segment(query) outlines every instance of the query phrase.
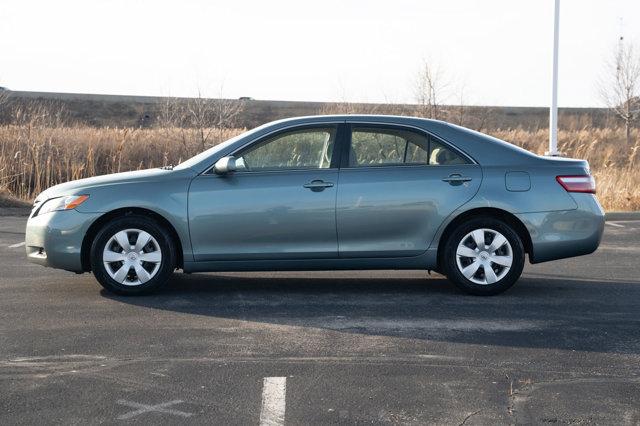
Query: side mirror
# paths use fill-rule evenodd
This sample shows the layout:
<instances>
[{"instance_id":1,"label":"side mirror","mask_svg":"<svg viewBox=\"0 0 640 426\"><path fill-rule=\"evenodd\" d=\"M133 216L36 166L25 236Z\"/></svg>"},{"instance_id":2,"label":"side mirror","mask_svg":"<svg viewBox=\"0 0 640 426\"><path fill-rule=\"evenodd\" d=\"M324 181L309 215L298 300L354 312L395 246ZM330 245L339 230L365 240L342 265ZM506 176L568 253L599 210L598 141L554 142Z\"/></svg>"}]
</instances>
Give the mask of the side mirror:
<instances>
[{"instance_id":1,"label":"side mirror","mask_svg":"<svg viewBox=\"0 0 640 426\"><path fill-rule=\"evenodd\" d=\"M235 157L231 156L227 156L220 159L215 163L214 168L215 173L220 174L226 174L237 170L236 161Z\"/></svg>"}]
</instances>

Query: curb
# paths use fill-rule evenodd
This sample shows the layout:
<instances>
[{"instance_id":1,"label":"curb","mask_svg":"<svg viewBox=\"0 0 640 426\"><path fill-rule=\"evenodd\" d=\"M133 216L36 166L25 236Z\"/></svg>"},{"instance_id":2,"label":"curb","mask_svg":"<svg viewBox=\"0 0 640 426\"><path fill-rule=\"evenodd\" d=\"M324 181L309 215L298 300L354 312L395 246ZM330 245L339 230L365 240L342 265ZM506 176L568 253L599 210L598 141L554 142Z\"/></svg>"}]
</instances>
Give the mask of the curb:
<instances>
[{"instance_id":1,"label":"curb","mask_svg":"<svg viewBox=\"0 0 640 426\"><path fill-rule=\"evenodd\" d=\"M29 216L31 211L30 207L0 207L0 217L5 216Z\"/></svg>"},{"instance_id":2,"label":"curb","mask_svg":"<svg viewBox=\"0 0 640 426\"><path fill-rule=\"evenodd\" d=\"M640 212L636 211L632 211L628 212L605 212L605 221L611 221L622 220L620 221L629 220L640 220Z\"/></svg>"}]
</instances>

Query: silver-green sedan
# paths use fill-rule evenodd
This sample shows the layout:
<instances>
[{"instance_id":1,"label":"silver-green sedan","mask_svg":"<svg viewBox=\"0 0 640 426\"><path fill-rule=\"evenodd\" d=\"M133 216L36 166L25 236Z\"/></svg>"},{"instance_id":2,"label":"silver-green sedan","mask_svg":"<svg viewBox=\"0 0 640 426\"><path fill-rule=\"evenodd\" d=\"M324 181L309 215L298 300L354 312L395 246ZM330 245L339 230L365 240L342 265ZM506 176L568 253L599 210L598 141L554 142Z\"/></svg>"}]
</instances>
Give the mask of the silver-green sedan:
<instances>
[{"instance_id":1,"label":"silver-green sedan","mask_svg":"<svg viewBox=\"0 0 640 426\"><path fill-rule=\"evenodd\" d=\"M407 117L346 115L295 118L269 123L240 135L173 167L108 175L74 181L52 187L37 197L26 228L26 252L30 262L80 273L91 271L103 287L120 294L137 294L159 289L175 272L275 270L418 269L440 271L462 290L477 295L497 294L511 287L522 273L526 255L534 263L591 253L598 247L604 229L604 214L595 196L595 184L585 160L542 157L495 138L444 122Z\"/></svg>"}]
</instances>

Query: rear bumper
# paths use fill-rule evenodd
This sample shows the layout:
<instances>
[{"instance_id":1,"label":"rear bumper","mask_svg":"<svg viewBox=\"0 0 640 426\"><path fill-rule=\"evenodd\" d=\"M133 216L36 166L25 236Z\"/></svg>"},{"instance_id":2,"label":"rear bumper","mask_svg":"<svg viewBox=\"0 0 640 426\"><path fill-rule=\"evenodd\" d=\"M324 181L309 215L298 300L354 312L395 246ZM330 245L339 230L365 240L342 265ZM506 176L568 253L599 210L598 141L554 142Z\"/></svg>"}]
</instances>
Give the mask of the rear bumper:
<instances>
[{"instance_id":1,"label":"rear bumper","mask_svg":"<svg viewBox=\"0 0 640 426\"><path fill-rule=\"evenodd\" d=\"M538 263L553 260L589 254L595 251L599 245L603 234L605 219L604 212L595 196L591 194L571 193L578 207L574 210L515 214L523 222L529 231L532 242L532 252L530 256L531 263Z\"/></svg>"},{"instance_id":2,"label":"rear bumper","mask_svg":"<svg viewBox=\"0 0 640 426\"><path fill-rule=\"evenodd\" d=\"M81 257L82 243L89 226L101 215L97 213L81 213L75 210L50 212L39 216L29 218L26 229L25 238L26 253L29 261L40 265L77 272L83 272Z\"/></svg>"}]
</instances>

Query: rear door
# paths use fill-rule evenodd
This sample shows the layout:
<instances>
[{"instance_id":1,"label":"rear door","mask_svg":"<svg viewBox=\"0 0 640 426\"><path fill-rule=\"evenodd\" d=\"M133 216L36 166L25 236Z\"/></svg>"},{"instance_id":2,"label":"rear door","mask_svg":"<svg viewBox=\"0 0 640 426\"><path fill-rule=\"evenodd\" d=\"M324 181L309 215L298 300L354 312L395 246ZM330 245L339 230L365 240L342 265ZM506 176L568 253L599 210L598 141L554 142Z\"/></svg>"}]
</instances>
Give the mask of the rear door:
<instances>
[{"instance_id":1,"label":"rear door","mask_svg":"<svg viewBox=\"0 0 640 426\"><path fill-rule=\"evenodd\" d=\"M426 251L442 221L456 209L472 198L479 188L482 176L480 167L465 155L443 141L416 129L392 125L377 125L352 123L347 131L347 148L343 154L344 159L340 171L336 210L339 250L340 257L388 257L415 256Z\"/></svg>"}]
</instances>

